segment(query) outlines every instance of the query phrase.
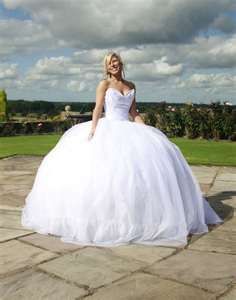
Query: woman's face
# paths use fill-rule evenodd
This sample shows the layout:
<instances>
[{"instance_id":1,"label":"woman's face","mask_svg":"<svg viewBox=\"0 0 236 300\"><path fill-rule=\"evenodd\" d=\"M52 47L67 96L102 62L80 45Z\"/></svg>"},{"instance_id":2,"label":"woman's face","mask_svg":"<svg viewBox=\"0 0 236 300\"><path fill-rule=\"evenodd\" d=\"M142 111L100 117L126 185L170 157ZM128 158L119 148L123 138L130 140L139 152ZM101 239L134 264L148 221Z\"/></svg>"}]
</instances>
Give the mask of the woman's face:
<instances>
[{"instance_id":1,"label":"woman's face","mask_svg":"<svg viewBox=\"0 0 236 300\"><path fill-rule=\"evenodd\" d=\"M114 56L114 57L111 58L110 63L108 63L108 72L113 75L117 74L117 73L121 72L121 65L118 58Z\"/></svg>"}]
</instances>

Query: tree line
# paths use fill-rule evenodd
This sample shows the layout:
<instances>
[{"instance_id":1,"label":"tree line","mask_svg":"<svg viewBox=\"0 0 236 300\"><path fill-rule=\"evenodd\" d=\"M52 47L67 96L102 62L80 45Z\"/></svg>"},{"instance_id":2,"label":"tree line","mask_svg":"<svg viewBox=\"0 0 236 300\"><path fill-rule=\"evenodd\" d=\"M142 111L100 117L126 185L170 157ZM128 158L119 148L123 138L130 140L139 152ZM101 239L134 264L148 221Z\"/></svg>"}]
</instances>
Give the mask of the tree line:
<instances>
[{"instance_id":1,"label":"tree line","mask_svg":"<svg viewBox=\"0 0 236 300\"><path fill-rule=\"evenodd\" d=\"M45 114L52 116L60 114L61 111L64 111L66 105L70 106L72 111L76 111L82 113L88 112L92 112L95 106L95 102L54 102L41 100L33 101L28 101L19 99L21 100L8 100L8 112L12 115L19 113L23 116L25 116L30 113ZM144 113L148 111L158 111L160 107L166 106L183 107L187 103L168 103L164 101L159 102L137 102L137 108L139 112ZM202 108L206 107L207 108L211 107L211 104L193 104L197 107Z\"/></svg>"}]
</instances>

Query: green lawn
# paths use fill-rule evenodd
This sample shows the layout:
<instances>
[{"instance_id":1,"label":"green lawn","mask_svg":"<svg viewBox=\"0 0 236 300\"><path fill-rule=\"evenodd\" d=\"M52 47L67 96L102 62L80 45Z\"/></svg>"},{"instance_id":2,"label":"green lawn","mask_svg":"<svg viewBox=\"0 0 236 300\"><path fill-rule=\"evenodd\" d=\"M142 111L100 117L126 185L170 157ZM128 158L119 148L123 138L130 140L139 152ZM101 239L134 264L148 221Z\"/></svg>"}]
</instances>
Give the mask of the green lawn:
<instances>
[{"instance_id":1,"label":"green lawn","mask_svg":"<svg viewBox=\"0 0 236 300\"><path fill-rule=\"evenodd\" d=\"M236 143L227 141L217 141L198 140L200 139L193 140L182 138L171 138L170 140L178 145L189 164L219 165L236 166ZM21 155L45 155L56 143L59 139L61 135L37 135L35 136L28 136L6 137L0 137L0 158L18 154Z\"/></svg>"},{"instance_id":2,"label":"green lawn","mask_svg":"<svg viewBox=\"0 0 236 300\"><path fill-rule=\"evenodd\" d=\"M218 165L232 166L236 166L236 142L226 141L227 140L215 141L211 141L196 139L194 140L182 138L171 138L171 141L178 145L186 159L190 164Z\"/></svg>"},{"instance_id":3,"label":"green lawn","mask_svg":"<svg viewBox=\"0 0 236 300\"><path fill-rule=\"evenodd\" d=\"M24 155L45 155L56 143L59 139L61 135L34 135L30 136L0 137L0 157L4 157L13 155L17 154Z\"/></svg>"}]
</instances>

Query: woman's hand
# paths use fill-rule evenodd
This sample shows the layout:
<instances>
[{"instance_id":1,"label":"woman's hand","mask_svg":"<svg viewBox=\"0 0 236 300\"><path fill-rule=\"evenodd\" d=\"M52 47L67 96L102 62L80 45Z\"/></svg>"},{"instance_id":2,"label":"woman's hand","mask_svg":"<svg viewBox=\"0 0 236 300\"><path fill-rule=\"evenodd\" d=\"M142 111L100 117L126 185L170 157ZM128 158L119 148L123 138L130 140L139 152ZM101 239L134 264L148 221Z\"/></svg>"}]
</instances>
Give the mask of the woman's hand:
<instances>
[{"instance_id":1,"label":"woman's hand","mask_svg":"<svg viewBox=\"0 0 236 300\"><path fill-rule=\"evenodd\" d=\"M145 123L141 116L139 115L141 114L137 114L134 118L134 122L138 123L145 124Z\"/></svg>"},{"instance_id":2,"label":"woman's hand","mask_svg":"<svg viewBox=\"0 0 236 300\"><path fill-rule=\"evenodd\" d=\"M95 129L91 129L91 130L88 136L88 140L91 140L94 135L95 131Z\"/></svg>"}]
</instances>

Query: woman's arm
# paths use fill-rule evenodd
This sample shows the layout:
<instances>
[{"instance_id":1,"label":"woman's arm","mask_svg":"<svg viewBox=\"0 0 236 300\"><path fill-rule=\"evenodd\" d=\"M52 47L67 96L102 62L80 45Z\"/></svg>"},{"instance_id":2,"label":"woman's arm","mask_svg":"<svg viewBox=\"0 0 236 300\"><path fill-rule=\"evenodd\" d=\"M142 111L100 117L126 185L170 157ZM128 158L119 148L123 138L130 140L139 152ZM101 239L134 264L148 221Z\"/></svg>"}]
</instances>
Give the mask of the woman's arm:
<instances>
[{"instance_id":1,"label":"woman's arm","mask_svg":"<svg viewBox=\"0 0 236 300\"><path fill-rule=\"evenodd\" d=\"M93 109L92 118L92 124L88 139L90 139L93 137L98 121L101 116L103 108L105 96L105 93L107 88L107 84L105 80L102 80L98 85L96 89L96 99L95 108Z\"/></svg>"},{"instance_id":2,"label":"woman's arm","mask_svg":"<svg viewBox=\"0 0 236 300\"><path fill-rule=\"evenodd\" d=\"M144 120L142 118L138 112L137 111L136 106L136 102L135 95L131 106L129 112L131 116L132 117L134 122L145 124ZM135 93L136 95L136 91L135 89Z\"/></svg>"}]
</instances>

